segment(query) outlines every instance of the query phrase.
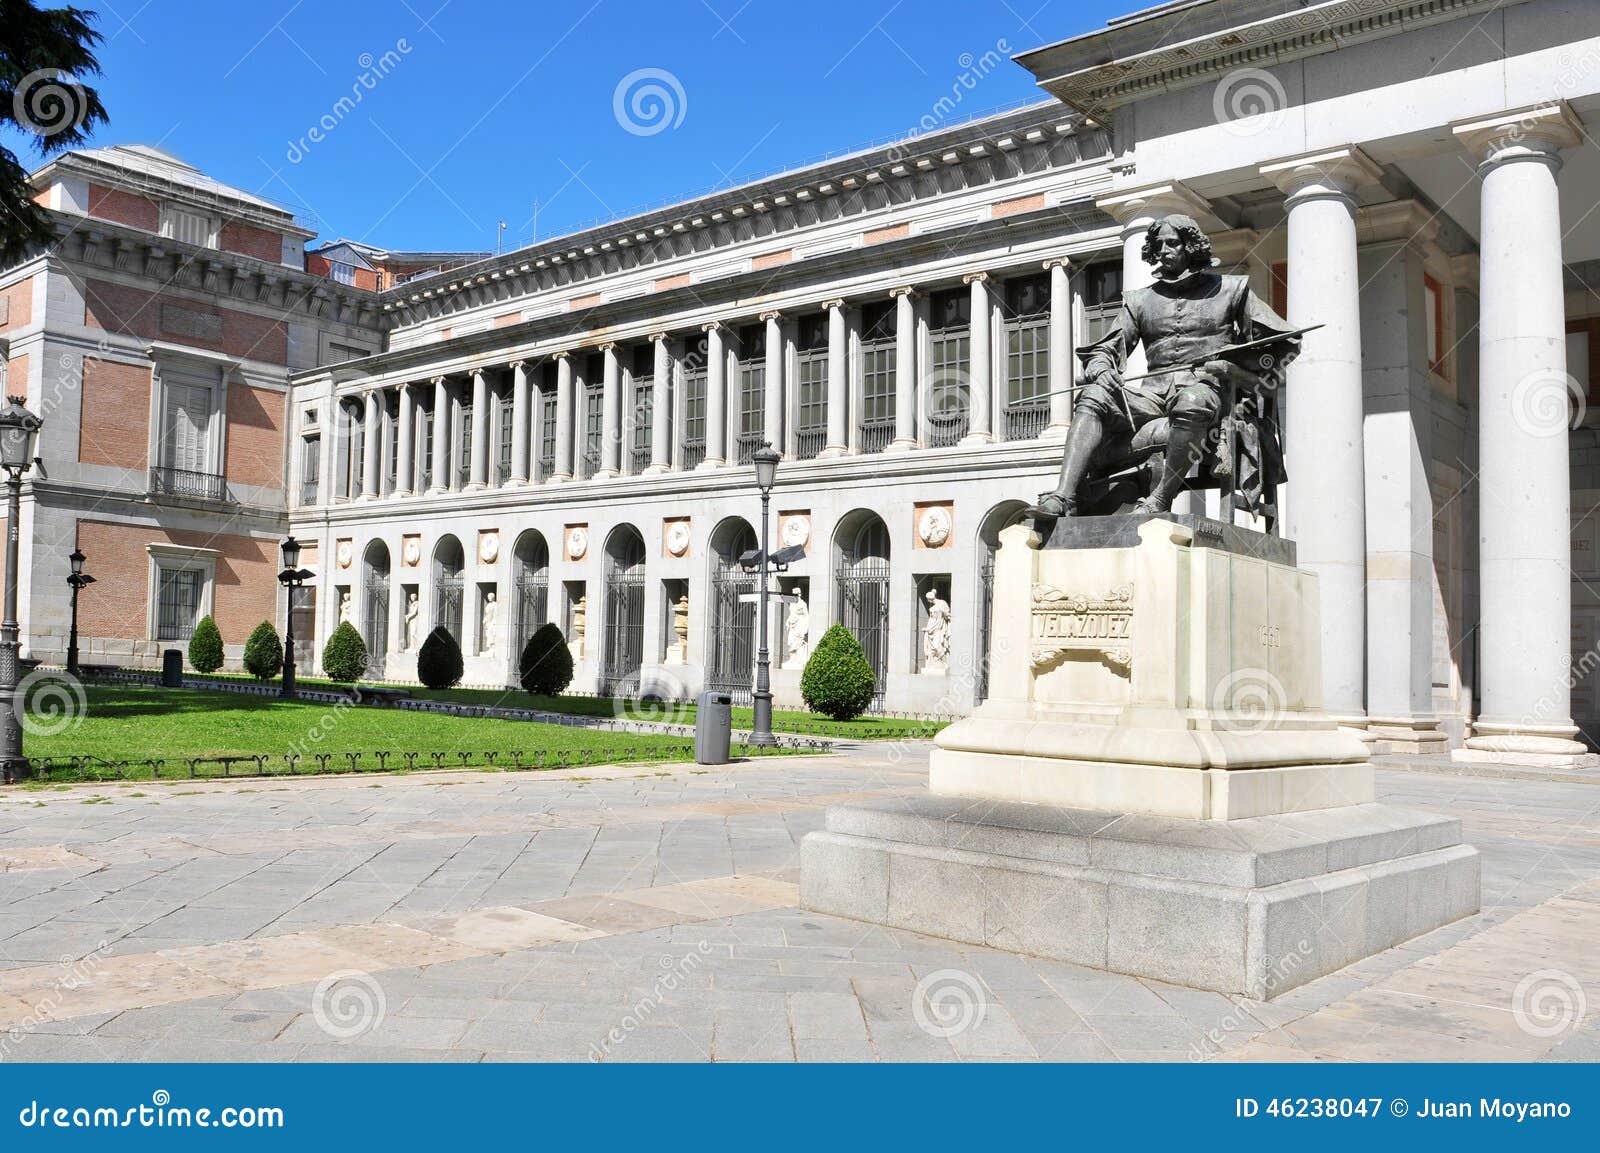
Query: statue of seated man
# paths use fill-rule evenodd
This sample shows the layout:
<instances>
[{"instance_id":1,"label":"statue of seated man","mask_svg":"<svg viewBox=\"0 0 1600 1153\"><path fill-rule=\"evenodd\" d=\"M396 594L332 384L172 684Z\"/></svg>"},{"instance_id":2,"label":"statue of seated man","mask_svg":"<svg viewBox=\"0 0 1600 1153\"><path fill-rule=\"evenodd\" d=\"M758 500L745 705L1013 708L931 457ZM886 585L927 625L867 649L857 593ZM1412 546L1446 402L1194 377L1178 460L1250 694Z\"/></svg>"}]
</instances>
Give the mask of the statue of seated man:
<instances>
[{"instance_id":1,"label":"statue of seated man","mask_svg":"<svg viewBox=\"0 0 1600 1153\"><path fill-rule=\"evenodd\" d=\"M1215 273L1211 244L1196 221L1187 216L1171 214L1148 228L1141 256L1155 267L1155 282L1150 287L1124 291L1120 313L1106 337L1080 350L1084 381L1074 405L1058 487L1040 497L1030 514L1045 521L1078 515L1085 481L1095 481L1108 456L1128 455L1139 431L1158 419L1167 421L1165 448L1154 467L1150 489L1135 506L1136 513L1169 512L1192 467L1217 449L1217 432L1224 418L1240 421L1239 449L1245 465L1236 476L1231 458L1224 467L1235 484L1235 503L1254 512L1272 506L1272 493L1283 478L1275 406L1262 401L1281 384L1283 369L1299 350L1299 336L1250 290L1247 277ZM1124 382L1123 376L1130 353L1142 343L1152 376ZM1230 353L1231 345L1265 340L1245 352Z\"/></svg>"}]
</instances>

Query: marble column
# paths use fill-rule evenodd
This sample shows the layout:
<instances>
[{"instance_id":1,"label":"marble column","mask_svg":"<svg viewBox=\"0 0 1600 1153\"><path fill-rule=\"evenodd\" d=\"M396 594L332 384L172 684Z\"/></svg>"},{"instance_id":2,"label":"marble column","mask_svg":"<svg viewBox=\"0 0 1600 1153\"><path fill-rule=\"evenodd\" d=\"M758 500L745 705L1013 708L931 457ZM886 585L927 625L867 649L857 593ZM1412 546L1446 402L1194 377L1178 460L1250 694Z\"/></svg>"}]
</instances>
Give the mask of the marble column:
<instances>
[{"instance_id":1,"label":"marble column","mask_svg":"<svg viewBox=\"0 0 1600 1153\"><path fill-rule=\"evenodd\" d=\"M622 424L622 389L620 360L615 342L607 342L601 346L603 358L602 392L601 465L595 476L601 479L618 476L621 470Z\"/></svg>"},{"instance_id":2,"label":"marble column","mask_svg":"<svg viewBox=\"0 0 1600 1153\"><path fill-rule=\"evenodd\" d=\"M765 329L764 404L763 429L766 441L779 451L784 453L784 415L785 411L784 344L781 312L769 311L761 314Z\"/></svg>"},{"instance_id":3,"label":"marble column","mask_svg":"<svg viewBox=\"0 0 1600 1153\"><path fill-rule=\"evenodd\" d=\"M1043 262L1050 278L1050 301L1048 386L1051 393L1049 400L1049 421L1040 438L1047 440L1064 440L1071 415L1072 395L1066 391L1072 387L1075 376L1075 366L1073 312L1074 305L1071 281L1071 261L1064 257Z\"/></svg>"},{"instance_id":4,"label":"marble column","mask_svg":"<svg viewBox=\"0 0 1600 1153\"><path fill-rule=\"evenodd\" d=\"M1562 224L1557 193L1562 150L1580 144L1583 126L1566 103L1554 103L1451 126L1478 160L1481 183L1479 359L1479 532L1480 538L1479 717L1457 758L1553 766L1597 763L1577 740L1571 717L1571 540L1568 438L1570 399L1584 395L1569 377L1566 364Z\"/></svg>"},{"instance_id":5,"label":"marble column","mask_svg":"<svg viewBox=\"0 0 1600 1153\"><path fill-rule=\"evenodd\" d=\"M828 361L826 391L827 423L827 438L825 448L818 454L820 459L845 455L848 451L848 363L849 337L844 300L836 299L824 303L828 316Z\"/></svg>"},{"instance_id":6,"label":"marble column","mask_svg":"<svg viewBox=\"0 0 1600 1153\"><path fill-rule=\"evenodd\" d=\"M449 435L451 398L447 378L443 376L432 377L433 393L433 423L430 443L431 461L430 492L441 492L449 488L449 467L451 439Z\"/></svg>"},{"instance_id":7,"label":"marble column","mask_svg":"<svg viewBox=\"0 0 1600 1153\"><path fill-rule=\"evenodd\" d=\"M574 468L573 447L574 384L572 360L570 351L562 350L556 354L557 364L557 390L555 410L555 459L549 482L560 483L572 481Z\"/></svg>"},{"instance_id":8,"label":"marble column","mask_svg":"<svg viewBox=\"0 0 1600 1153\"><path fill-rule=\"evenodd\" d=\"M379 393L378 389L368 389L363 399L364 405L362 427L363 440L360 485L362 499L373 499L378 495L380 464L380 416Z\"/></svg>"},{"instance_id":9,"label":"marble column","mask_svg":"<svg viewBox=\"0 0 1600 1153\"><path fill-rule=\"evenodd\" d=\"M895 437L885 451L900 452L920 447L916 434L917 367L916 316L913 287L905 286L890 291L896 303Z\"/></svg>"},{"instance_id":10,"label":"marble column","mask_svg":"<svg viewBox=\"0 0 1600 1153\"><path fill-rule=\"evenodd\" d=\"M988 272L979 272L963 277L970 291L969 377L968 386L969 419L967 432L960 442L964 445L988 443L994 441L993 422L993 299Z\"/></svg>"},{"instance_id":11,"label":"marble column","mask_svg":"<svg viewBox=\"0 0 1600 1153\"><path fill-rule=\"evenodd\" d=\"M646 471L647 475L669 471L671 467L671 377L673 366L668 334L664 332L655 332L649 336L653 344L651 462Z\"/></svg>"},{"instance_id":12,"label":"marble column","mask_svg":"<svg viewBox=\"0 0 1600 1153\"><path fill-rule=\"evenodd\" d=\"M401 384L398 389L398 421L395 496L408 495L414 487L414 453L416 416L412 389L409 384Z\"/></svg>"},{"instance_id":13,"label":"marble column","mask_svg":"<svg viewBox=\"0 0 1600 1153\"><path fill-rule=\"evenodd\" d=\"M712 322L703 326L707 346L705 455L698 468L703 471L727 465L727 355L720 322Z\"/></svg>"},{"instance_id":14,"label":"marble column","mask_svg":"<svg viewBox=\"0 0 1600 1153\"><path fill-rule=\"evenodd\" d=\"M475 489L486 487L488 480L489 435L492 424L490 417L491 410L487 377L485 370L479 369L472 372L472 409L473 415L469 461L469 482L466 488Z\"/></svg>"},{"instance_id":15,"label":"marble column","mask_svg":"<svg viewBox=\"0 0 1600 1153\"><path fill-rule=\"evenodd\" d=\"M513 374L511 462L509 484L523 484L529 480L530 418L530 381L526 361L518 360L511 363Z\"/></svg>"},{"instance_id":16,"label":"marble column","mask_svg":"<svg viewBox=\"0 0 1600 1153\"><path fill-rule=\"evenodd\" d=\"M1289 477L1282 533L1297 543L1299 565L1320 577L1323 695L1326 712L1351 728L1365 729L1366 516L1360 277L1358 264L1355 189L1378 180L1381 171L1357 148L1341 148L1263 165L1261 172L1286 194L1288 320L1296 327L1323 325L1304 338L1300 354L1289 367L1284 402L1284 448Z\"/></svg>"}]
</instances>

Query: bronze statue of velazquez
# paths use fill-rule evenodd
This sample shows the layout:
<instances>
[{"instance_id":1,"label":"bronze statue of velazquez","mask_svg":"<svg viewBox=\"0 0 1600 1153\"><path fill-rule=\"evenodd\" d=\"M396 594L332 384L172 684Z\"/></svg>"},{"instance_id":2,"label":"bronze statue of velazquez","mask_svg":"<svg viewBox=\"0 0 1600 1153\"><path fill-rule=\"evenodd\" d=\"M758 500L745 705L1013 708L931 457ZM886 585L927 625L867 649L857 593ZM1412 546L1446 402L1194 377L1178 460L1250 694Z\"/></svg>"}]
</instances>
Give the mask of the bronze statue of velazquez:
<instances>
[{"instance_id":1,"label":"bronze statue of velazquez","mask_svg":"<svg viewBox=\"0 0 1600 1153\"><path fill-rule=\"evenodd\" d=\"M1299 352L1300 336L1250 290L1246 276L1217 274L1209 240L1193 218L1173 214L1153 223L1146 234L1141 257L1155 266L1156 280L1150 287L1125 291L1117 320L1102 340L1076 351L1083 365L1057 489L1042 495L1029 513L1046 527L1058 518L1123 512L1166 513L1196 464L1201 475L1190 487L1207 487L1210 481L1233 493L1234 506L1275 521L1275 491L1284 476L1277 403L1285 366ZM1139 343L1145 348L1149 374L1123 380L1128 356Z\"/></svg>"}]
</instances>

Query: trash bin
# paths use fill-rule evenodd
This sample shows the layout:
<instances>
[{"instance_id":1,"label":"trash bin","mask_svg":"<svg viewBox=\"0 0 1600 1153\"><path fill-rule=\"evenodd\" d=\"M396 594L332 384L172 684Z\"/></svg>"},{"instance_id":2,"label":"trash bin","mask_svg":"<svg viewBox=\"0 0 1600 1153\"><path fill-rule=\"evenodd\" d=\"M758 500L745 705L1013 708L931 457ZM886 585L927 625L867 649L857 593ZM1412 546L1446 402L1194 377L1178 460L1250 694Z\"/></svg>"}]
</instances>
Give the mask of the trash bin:
<instances>
[{"instance_id":1,"label":"trash bin","mask_svg":"<svg viewBox=\"0 0 1600 1153\"><path fill-rule=\"evenodd\" d=\"M183 683L183 669L184 653L178 649L167 649L163 651L162 676L162 687L167 688L181 688Z\"/></svg>"},{"instance_id":2,"label":"trash bin","mask_svg":"<svg viewBox=\"0 0 1600 1153\"><path fill-rule=\"evenodd\" d=\"M724 692L706 691L699 694L697 698L695 741L695 761L700 764L725 764L729 762L731 735L731 695Z\"/></svg>"}]
</instances>

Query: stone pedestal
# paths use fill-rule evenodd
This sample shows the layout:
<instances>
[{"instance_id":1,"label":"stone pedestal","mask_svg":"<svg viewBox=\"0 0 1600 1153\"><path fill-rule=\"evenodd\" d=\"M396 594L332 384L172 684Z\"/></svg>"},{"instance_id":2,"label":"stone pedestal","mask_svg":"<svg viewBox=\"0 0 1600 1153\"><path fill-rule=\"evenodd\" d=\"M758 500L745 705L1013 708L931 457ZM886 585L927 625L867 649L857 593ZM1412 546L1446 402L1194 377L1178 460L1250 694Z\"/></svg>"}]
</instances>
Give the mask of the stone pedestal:
<instances>
[{"instance_id":1,"label":"stone pedestal","mask_svg":"<svg viewBox=\"0 0 1600 1153\"><path fill-rule=\"evenodd\" d=\"M1232 993L1267 997L1478 909L1477 852L1460 844L1459 823L1376 804L1365 745L1322 712L1318 578L1295 567L1294 544L1200 517L1175 515L1158 519L1123 516L1062 521L1040 549L1022 526L1006 530L996 559L989 698L974 714L938 735L927 797L829 809L825 830L808 836L802 846L802 903L818 911Z\"/></svg>"}]
</instances>

